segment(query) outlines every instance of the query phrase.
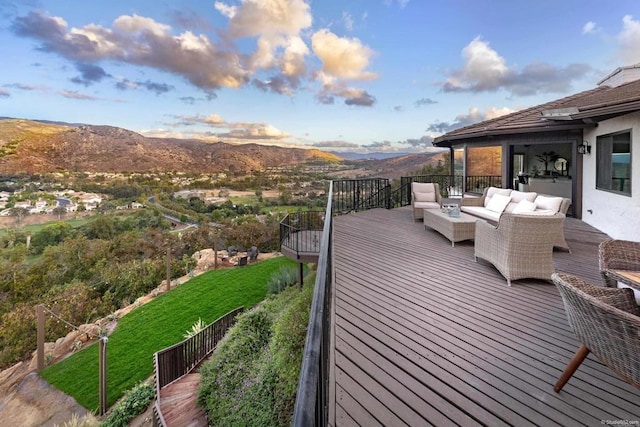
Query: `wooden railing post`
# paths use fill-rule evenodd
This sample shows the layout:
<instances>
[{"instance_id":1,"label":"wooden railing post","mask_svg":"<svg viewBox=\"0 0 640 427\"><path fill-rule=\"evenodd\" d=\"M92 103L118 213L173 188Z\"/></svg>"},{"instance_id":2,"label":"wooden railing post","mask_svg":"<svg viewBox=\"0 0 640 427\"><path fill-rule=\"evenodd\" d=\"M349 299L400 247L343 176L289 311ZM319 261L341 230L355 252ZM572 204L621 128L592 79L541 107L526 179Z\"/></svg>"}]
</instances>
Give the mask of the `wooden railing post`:
<instances>
[{"instance_id":1,"label":"wooden railing post","mask_svg":"<svg viewBox=\"0 0 640 427\"><path fill-rule=\"evenodd\" d=\"M99 341L99 415L104 415L108 409L107 398L107 345L108 337L102 337Z\"/></svg>"}]
</instances>

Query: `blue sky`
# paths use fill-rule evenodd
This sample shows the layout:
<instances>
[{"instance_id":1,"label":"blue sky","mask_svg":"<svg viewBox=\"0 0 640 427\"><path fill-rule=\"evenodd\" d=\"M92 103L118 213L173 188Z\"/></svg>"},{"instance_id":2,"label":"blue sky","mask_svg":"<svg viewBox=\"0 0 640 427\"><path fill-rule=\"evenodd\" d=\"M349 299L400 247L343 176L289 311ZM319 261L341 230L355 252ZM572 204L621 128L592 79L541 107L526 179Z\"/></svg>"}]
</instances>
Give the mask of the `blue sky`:
<instances>
[{"instance_id":1,"label":"blue sky","mask_svg":"<svg viewBox=\"0 0 640 427\"><path fill-rule=\"evenodd\" d=\"M187 137L234 143L252 142L343 151L421 152L429 149L433 138L451 129L589 89L618 66L640 63L640 4L635 0L598 1L586 0L491 1L361 0L212 0L111 0L107 1L53 0L3 0L0 4L0 50L3 59L0 71L0 116L112 125L154 136Z\"/></svg>"}]
</instances>

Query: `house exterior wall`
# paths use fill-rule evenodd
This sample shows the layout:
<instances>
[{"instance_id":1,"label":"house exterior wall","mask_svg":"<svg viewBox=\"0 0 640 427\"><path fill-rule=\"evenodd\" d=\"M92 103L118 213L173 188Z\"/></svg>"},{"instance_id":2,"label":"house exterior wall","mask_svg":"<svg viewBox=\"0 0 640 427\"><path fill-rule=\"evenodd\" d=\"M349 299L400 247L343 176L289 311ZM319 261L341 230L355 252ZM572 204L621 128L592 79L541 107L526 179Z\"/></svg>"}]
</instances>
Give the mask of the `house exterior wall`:
<instances>
[{"instance_id":1,"label":"house exterior wall","mask_svg":"<svg viewBox=\"0 0 640 427\"><path fill-rule=\"evenodd\" d=\"M640 241L640 111L623 116L600 122L598 128L585 129L583 138L591 144L591 154L583 155L583 191L582 220L606 233L613 238ZM631 130L631 165L632 170L631 197L606 191L596 189L596 138L601 135L605 135L627 129Z\"/></svg>"}]
</instances>

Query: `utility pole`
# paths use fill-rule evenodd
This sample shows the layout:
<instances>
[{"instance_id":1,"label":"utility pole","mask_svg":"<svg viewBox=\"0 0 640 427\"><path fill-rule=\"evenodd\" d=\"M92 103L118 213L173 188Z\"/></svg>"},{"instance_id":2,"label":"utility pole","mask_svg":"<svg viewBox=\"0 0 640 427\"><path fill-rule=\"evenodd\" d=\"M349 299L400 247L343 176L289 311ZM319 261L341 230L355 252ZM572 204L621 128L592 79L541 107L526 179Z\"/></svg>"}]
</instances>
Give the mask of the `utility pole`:
<instances>
[{"instance_id":1,"label":"utility pole","mask_svg":"<svg viewBox=\"0 0 640 427\"><path fill-rule=\"evenodd\" d=\"M45 366L44 348L45 340L45 320L44 309L43 305L40 304L36 306L37 322L37 371L39 372L43 370Z\"/></svg>"}]
</instances>

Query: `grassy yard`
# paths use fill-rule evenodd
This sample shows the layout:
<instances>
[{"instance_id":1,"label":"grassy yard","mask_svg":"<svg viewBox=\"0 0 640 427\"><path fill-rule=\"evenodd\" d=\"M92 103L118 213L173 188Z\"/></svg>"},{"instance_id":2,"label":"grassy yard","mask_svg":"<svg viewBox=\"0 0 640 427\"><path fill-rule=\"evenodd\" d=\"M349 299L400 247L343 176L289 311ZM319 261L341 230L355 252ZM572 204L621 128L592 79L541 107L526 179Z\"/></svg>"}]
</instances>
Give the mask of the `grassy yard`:
<instances>
[{"instance_id":1,"label":"grassy yard","mask_svg":"<svg viewBox=\"0 0 640 427\"><path fill-rule=\"evenodd\" d=\"M149 377L153 371L152 354L183 339L184 333L200 318L207 324L239 306L250 307L264 299L267 293L267 282L282 266L295 264L284 256L263 261L240 268L210 271L194 278L175 289L134 310L120 320L117 328L109 338L107 346L108 372L108 402L110 406L137 383ZM72 396L81 404L91 410L98 410L98 345L93 345L42 371L42 376L53 385Z\"/></svg>"}]
</instances>

